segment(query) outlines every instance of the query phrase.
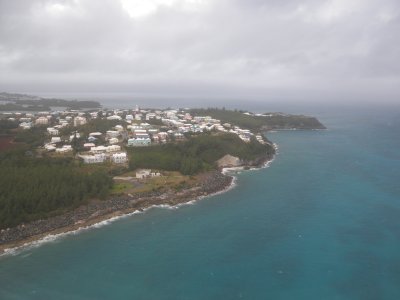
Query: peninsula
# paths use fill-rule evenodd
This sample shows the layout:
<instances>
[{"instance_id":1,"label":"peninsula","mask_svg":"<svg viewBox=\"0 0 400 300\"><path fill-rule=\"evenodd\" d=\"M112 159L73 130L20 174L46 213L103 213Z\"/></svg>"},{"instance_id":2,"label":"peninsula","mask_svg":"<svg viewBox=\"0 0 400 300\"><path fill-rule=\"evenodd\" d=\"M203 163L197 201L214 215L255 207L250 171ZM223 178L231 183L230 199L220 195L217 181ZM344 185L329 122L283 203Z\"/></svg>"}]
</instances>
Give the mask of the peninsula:
<instances>
[{"instance_id":1,"label":"peninsula","mask_svg":"<svg viewBox=\"0 0 400 300\"><path fill-rule=\"evenodd\" d=\"M8 93L2 92L0 95L0 111L43 111L50 110L53 108L80 109L87 109L100 108L101 106L99 102L95 101L88 101L66 100L59 99L53 98L43 98L35 96L29 95L12 93Z\"/></svg>"},{"instance_id":2,"label":"peninsula","mask_svg":"<svg viewBox=\"0 0 400 300\"><path fill-rule=\"evenodd\" d=\"M186 202L227 189L232 183L232 177L221 173L223 167L261 167L275 155L274 144L267 139L265 133L272 129L325 129L318 120L312 117L276 113L256 114L245 111L218 109L144 109L137 107L130 109L104 109L100 107L87 110L88 101L82 102L76 101L74 108L69 108L34 112L25 110L0 113L0 252L42 238L47 235L66 232L91 225L112 217L146 209L155 205L175 205ZM24 95L30 99L21 99L21 95L17 94L18 99L6 97L5 101L29 101L31 106L44 105L43 100Z\"/></svg>"}]
</instances>

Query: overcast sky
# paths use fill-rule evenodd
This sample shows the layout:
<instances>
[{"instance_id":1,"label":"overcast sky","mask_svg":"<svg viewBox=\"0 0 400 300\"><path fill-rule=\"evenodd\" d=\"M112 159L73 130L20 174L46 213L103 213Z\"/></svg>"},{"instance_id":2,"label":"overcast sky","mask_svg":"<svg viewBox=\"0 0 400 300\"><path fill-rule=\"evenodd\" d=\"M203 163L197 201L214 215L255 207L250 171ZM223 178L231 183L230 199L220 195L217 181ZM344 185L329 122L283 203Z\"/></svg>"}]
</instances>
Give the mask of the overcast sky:
<instances>
[{"instance_id":1,"label":"overcast sky","mask_svg":"<svg viewBox=\"0 0 400 300\"><path fill-rule=\"evenodd\" d=\"M400 100L400 1L394 0L157 0L0 0L0 91L21 92L128 92L153 95L176 95L274 98L331 100L359 99L365 101Z\"/></svg>"}]
</instances>

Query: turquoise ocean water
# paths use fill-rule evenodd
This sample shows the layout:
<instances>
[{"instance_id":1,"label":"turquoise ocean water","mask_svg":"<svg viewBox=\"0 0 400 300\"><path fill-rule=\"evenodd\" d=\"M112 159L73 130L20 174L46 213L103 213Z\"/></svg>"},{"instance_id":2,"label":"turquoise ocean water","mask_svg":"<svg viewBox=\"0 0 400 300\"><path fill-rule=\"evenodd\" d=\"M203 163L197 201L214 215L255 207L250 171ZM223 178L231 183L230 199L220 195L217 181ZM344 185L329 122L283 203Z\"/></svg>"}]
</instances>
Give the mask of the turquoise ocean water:
<instances>
[{"instance_id":1,"label":"turquoise ocean water","mask_svg":"<svg viewBox=\"0 0 400 300\"><path fill-rule=\"evenodd\" d=\"M239 173L236 187L226 193L205 199L178 209L155 209L116 221L110 225L89 230L0 258L0 299L263 299L400 299L400 106L389 109L323 110L312 112L330 129L326 131L288 131L269 134L269 138L279 145L279 154L269 168Z\"/></svg>"}]
</instances>

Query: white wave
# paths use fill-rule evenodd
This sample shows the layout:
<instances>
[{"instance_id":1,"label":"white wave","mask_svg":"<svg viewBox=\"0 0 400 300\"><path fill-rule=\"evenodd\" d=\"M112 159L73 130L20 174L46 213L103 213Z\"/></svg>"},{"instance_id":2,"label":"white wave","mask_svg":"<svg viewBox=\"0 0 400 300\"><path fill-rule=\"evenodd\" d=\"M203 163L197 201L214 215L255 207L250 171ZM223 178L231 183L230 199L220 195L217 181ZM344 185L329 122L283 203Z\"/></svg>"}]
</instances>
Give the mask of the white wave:
<instances>
[{"instance_id":1,"label":"white wave","mask_svg":"<svg viewBox=\"0 0 400 300\"><path fill-rule=\"evenodd\" d=\"M30 242L25 243L22 245L16 247L3 249L5 250L0 254L0 256L11 255L15 256L19 254L24 251L25 251L39 247L44 244L55 242L61 239L72 235L76 235L82 232L96 228L100 228L104 226L108 225L120 219L128 217L137 214L143 213L145 210L141 211L137 210L130 213L125 214L101 221L94 224L80 227L74 230L69 231L56 234L49 234L37 240Z\"/></svg>"},{"instance_id":2,"label":"white wave","mask_svg":"<svg viewBox=\"0 0 400 300\"><path fill-rule=\"evenodd\" d=\"M175 206L167 204L161 204L157 205L154 205L150 207L157 208L171 209L175 209Z\"/></svg>"}]
</instances>

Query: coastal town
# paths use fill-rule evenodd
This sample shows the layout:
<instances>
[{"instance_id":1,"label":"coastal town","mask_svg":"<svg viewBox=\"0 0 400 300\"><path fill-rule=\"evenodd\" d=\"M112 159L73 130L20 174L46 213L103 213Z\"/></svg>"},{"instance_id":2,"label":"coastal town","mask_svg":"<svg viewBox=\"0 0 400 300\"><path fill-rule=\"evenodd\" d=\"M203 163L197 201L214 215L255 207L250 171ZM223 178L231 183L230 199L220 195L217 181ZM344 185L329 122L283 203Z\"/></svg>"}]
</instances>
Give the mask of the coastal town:
<instances>
[{"instance_id":1,"label":"coastal town","mask_svg":"<svg viewBox=\"0 0 400 300\"><path fill-rule=\"evenodd\" d=\"M243 141L247 143L253 138L261 144L265 144L267 140L260 134L256 134L247 129L228 123L224 123L210 116L193 116L189 110L181 109L142 109L137 106L133 109L123 109L86 111L78 110L62 110L39 112L7 112L2 114L8 121L17 122L20 129L27 130L36 127L46 131L46 137L43 143L36 150L55 156L74 156L86 164L99 164L107 162L115 164L124 164L128 162L127 148L141 147L178 142L186 140L188 135L207 133L231 133L236 135ZM102 126L102 131L87 131L90 123L99 124L95 129Z\"/></svg>"},{"instance_id":2,"label":"coastal town","mask_svg":"<svg viewBox=\"0 0 400 300\"><path fill-rule=\"evenodd\" d=\"M67 108L42 111L1 111L0 116L3 138L8 139L10 148L4 147L0 152L2 156L0 172L5 176L0 177L1 185L7 187L0 196L2 205L0 231L0 249L4 249L5 245L16 245L30 239L35 239L50 232L68 231L104 219L157 205L175 205L193 200L229 188L233 178L220 172L223 167L260 166L272 158L274 151L272 143L256 131L241 127L233 122L226 122L205 113L201 113L188 109L143 109L136 106L132 109L77 109ZM247 118L248 114L237 112Z\"/></svg>"},{"instance_id":3,"label":"coastal town","mask_svg":"<svg viewBox=\"0 0 400 300\"><path fill-rule=\"evenodd\" d=\"M325 128L316 118L300 115L289 115L281 113L259 113L221 108L199 108L159 109L141 108L131 103L131 109L112 109L101 107L99 102L36 98L17 94L10 97L3 93L3 102L0 106L0 186L4 187L0 195L0 252L9 247L14 247L40 238L50 233L54 234L71 231L109 218L147 209L155 205L165 205L174 206L201 198L230 188L234 182L233 177L223 172L224 168L238 168L246 169L264 167L275 156L275 145L267 139L265 132L277 129L321 129Z\"/></svg>"}]
</instances>

